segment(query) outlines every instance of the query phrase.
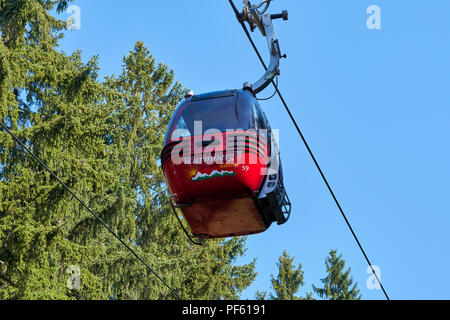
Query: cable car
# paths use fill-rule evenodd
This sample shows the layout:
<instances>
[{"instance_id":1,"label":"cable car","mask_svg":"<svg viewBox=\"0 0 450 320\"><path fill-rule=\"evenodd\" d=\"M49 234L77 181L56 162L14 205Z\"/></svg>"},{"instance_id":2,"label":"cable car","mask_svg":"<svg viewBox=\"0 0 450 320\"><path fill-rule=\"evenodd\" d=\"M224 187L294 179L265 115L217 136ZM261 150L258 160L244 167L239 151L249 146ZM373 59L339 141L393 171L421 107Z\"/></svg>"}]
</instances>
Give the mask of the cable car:
<instances>
[{"instance_id":1,"label":"cable car","mask_svg":"<svg viewBox=\"0 0 450 320\"><path fill-rule=\"evenodd\" d=\"M281 57L278 42L273 33L272 20L279 18L287 19L287 11L279 15L263 15L267 8L268 4L262 13L258 11L258 6L252 6L248 3L243 15L247 12L246 20L254 26L261 26L263 33L268 39L271 62L264 76L254 84L246 82L242 89L217 91L196 95L189 89L184 99L175 110L167 129L161 154L161 165L174 202L174 206L180 209L194 236L205 239L249 235L266 231L274 221L280 225L289 220L291 205L284 186L281 163L276 136L257 100L256 94L269 85L275 76L279 74L278 65Z\"/></svg>"}]
</instances>

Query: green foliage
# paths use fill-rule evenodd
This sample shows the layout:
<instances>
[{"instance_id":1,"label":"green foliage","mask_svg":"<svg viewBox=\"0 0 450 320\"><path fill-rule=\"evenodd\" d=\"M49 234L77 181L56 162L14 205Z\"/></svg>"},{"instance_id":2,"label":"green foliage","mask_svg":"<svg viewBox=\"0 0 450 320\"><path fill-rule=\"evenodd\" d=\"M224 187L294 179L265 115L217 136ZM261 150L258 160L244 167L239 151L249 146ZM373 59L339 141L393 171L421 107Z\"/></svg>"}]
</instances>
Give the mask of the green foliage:
<instances>
[{"instance_id":1,"label":"green foliage","mask_svg":"<svg viewBox=\"0 0 450 320\"><path fill-rule=\"evenodd\" d=\"M303 282L304 274L300 263L296 269L293 262L295 258L291 258L285 249L282 254L279 258L279 262L277 263L278 269L278 274L277 278L271 277L272 287L275 291L275 295L271 295L271 299L282 300L290 300L299 299L294 295L299 289L299 287L304 285L304 280Z\"/></svg>"},{"instance_id":2,"label":"green foliage","mask_svg":"<svg viewBox=\"0 0 450 320\"><path fill-rule=\"evenodd\" d=\"M302 269L302 265L300 264L295 268L294 262L294 258L290 257L285 249L282 254L279 258L279 262L277 263L278 269L278 274L276 278L271 274L271 281L273 290L275 294L270 293L257 291L256 294L256 299L261 300L266 300L267 298L271 300L293 300L304 299L295 295L298 291L300 286L304 286L304 273Z\"/></svg>"},{"instance_id":3,"label":"green foliage","mask_svg":"<svg viewBox=\"0 0 450 320\"><path fill-rule=\"evenodd\" d=\"M323 287L319 288L313 285L313 290L320 298L328 300L360 300L361 298L356 282L353 286L353 279L350 275L350 268L345 271L344 272L345 262L340 254L338 257L336 250L331 250L325 262L327 272L327 276L321 280Z\"/></svg>"},{"instance_id":4,"label":"green foliage","mask_svg":"<svg viewBox=\"0 0 450 320\"><path fill-rule=\"evenodd\" d=\"M67 1L22 0L18 1L0 0L0 27L2 38L0 45L0 119L79 196L160 275L185 299L235 299L255 278L255 262L238 266L235 261L245 253L245 238L209 241L202 247L190 245L168 206L168 196L159 164L164 132L171 115L182 95L183 88L174 78L174 72L165 65L156 62L143 43L138 42L124 59L122 75L109 77L103 83L98 80L98 56L83 64L80 51L68 56L56 50L65 24L47 13L55 7L61 11L67 6ZM173 295L72 197L32 158L16 145L6 132L0 130L0 299L161 299L174 299ZM81 288L69 289L67 283L69 266L78 266L81 273Z\"/></svg>"},{"instance_id":5,"label":"green foliage","mask_svg":"<svg viewBox=\"0 0 450 320\"><path fill-rule=\"evenodd\" d=\"M352 287L353 280L350 274L350 268L344 272L345 262L341 255L337 256L336 250L331 250L329 257L327 257L325 262L327 271L327 276L322 280L323 288L318 288L313 285L313 292L306 292L305 297L299 297L294 294L298 292L300 286L304 287L304 274L301 263L296 268L293 262L295 260L289 256L285 249L277 262L278 270L278 274L277 278L271 277L272 287L275 294L264 292L266 291L256 291L255 295L255 299L260 300L296 300L301 299L310 300L314 300L314 293L324 300L357 300L361 299L356 282Z\"/></svg>"}]
</instances>

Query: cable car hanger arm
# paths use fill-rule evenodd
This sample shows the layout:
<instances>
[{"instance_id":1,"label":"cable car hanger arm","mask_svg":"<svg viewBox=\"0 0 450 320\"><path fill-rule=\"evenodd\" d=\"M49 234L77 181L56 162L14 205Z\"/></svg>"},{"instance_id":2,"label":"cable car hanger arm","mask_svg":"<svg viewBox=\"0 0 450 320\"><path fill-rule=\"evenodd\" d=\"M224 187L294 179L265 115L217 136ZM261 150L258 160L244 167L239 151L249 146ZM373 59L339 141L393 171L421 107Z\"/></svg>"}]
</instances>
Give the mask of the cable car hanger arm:
<instances>
[{"instance_id":1,"label":"cable car hanger arm","mask_svg":"<svg viewBox=\"0 0 450 320\"><path fill-rule=\"evenodd\" d=\"M280 74L279 65L279 60L284 57L285 59L287 55L282 55L280 49L278 40L275 35L272 20L281 18L284 20L288 20L288 13L285 9L281 14L265 14L272 0L265 0L257 5L251 5L249 0L244 0L244 5L243 12L238 16L238 20L242 23L246 21L249 25L252 32L257 28L258 28L263 36L266 37L270 55L270 63L265 73L259 80L252 84L252 90L255 95L263 90L271 83L274 78ZM258 9L265 5L264 9L261 11Z\"/></svg>"}]
</instances>

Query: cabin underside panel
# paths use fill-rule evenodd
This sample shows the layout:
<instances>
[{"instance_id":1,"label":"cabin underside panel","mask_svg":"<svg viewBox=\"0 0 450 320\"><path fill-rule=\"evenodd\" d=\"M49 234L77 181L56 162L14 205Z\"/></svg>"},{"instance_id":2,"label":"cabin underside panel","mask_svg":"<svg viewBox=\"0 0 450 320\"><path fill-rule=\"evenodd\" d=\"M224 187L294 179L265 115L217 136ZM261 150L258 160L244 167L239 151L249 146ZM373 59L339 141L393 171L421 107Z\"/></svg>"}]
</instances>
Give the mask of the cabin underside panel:
<instances>
[{"instance_id":1,"label":"cabin underside panel","mask_svg":"<svg viewBox=\"0 0 450 320\"><path fill-rule=\"evenodd\" d=\"M194 235L203 238L217 238L228 237L259 233L265 231L271 224L267 225L259 213L254 199L250 197L235 199L206 202L193 204L187 207L182 208L183 213Z\"/></svg>"}]
</instances>

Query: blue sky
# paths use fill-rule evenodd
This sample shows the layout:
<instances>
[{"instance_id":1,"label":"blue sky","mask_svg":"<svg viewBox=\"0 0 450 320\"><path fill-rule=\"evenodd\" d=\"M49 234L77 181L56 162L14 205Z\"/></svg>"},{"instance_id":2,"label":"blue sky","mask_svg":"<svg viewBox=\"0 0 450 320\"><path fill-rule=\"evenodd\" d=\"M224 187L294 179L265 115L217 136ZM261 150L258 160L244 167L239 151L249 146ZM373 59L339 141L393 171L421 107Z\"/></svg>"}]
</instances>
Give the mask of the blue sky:
<instances>
[{"instance_id":1,"label":"blue sky","mask_svg":"<svg viewBox=\"0 0 450 320\"><path fill-rule=\"evenodd\" d=\"M269 9L275 13L288 8L290 16L289 22L275 21L275 28L282 51L288 55L281 63L280 88L373 264L380 266L383 285L393 299L450 299L446 286L450 281L448 249L449 244L450 206L448 191L450 152L448 147L450 111L450 65L449 0L404 0L400 1L374 0L276 0ZM101 76L121 73L123 56L131 50L137 40L143 40L157 60L172 68L179 82L198 93L229 88L239 88L244 81L255 81L262 75L263 70L226 0L162 1L136 1L75 0L81 11L81 29L67 32L61 48L68 53L81 48L85 61L92 55L100 55ZM276 263L284 248L304 266L306 286L299 292L311 291L311 284L319 285L325 274L324 261L330 249L337 249L344 257L365 299L384 299L381 291L367 289L367 264L297 134L278 98L261 103L274 129L279 127L281 150L286 188L293 204L293 210L290 221L282 226L273 225L267 232L249 237L247 255L242 261L247 262L256 256L258 276L252 286L243 293L242 298L253 298L256 290L270 290L270 274L277 274ZM371 5L378 5L381 10L381 30L368 30L366 9ZM265 40L256 31L253 36L262 53L267 57ZM261 96L269 96L273 90L267 89ZM63 13L60 18L67 19L69 14ZM234 1L241 8L241 1Z\"/></svg>"}]
</instances>

